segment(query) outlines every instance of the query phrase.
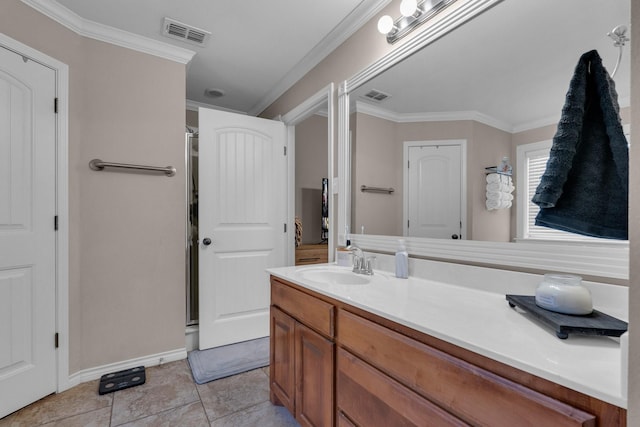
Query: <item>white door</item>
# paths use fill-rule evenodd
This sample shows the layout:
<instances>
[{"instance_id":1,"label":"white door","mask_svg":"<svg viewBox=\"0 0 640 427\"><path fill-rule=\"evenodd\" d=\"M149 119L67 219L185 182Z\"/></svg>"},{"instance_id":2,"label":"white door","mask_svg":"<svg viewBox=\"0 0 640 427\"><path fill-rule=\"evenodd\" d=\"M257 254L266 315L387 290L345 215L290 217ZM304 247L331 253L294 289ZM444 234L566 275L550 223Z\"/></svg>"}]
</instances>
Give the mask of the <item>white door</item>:
<instances>
[{"instance_id":1,"label":"white door","mask_svg":"<svg viewBox=\"0 0 640 427\"><path fill-rule=\"evenodd\" d=\"M54 102L55 96L55 71L0 47L0 397L0 418L56 390L56 369L55 326L56 322L55 241L54 219L55 211L55 151L56 147Z\"/></svg>"},{"instance_id":2,"label":"white door","mask_svg":"<svg viewBox=\"0 0 640 427\"><path fill-rule=\"evenodd\" d=\"M405 231L406 236L452 239L462 238L462 152L461 145L431 142L427 145L409 145L407 149L407 185L405 189L406 211Z\"/></svg>"},{"instance_id":3,"label":"white door","mask_svg":"<svg viewBox=\"0 0 640 427\"><path fill-rule=\"evenodd\" d=\"M286 240L289 233L285 232L287 202L286 159L284 150L286 139L284 123L248 116L201 108L199 112L199 301L199 348L203 349L269 336L270 285L266 268L286 265Z\"/></svg>"}]
</instances>

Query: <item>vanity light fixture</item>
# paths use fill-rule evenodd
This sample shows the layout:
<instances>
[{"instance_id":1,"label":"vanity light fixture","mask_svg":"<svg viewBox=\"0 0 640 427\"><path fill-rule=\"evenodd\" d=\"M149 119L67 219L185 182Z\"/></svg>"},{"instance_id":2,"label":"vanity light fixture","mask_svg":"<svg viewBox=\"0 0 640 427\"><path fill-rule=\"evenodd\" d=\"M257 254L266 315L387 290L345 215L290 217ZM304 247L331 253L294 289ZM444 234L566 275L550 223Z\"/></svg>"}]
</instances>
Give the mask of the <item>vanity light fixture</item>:
<instances>
[{"instance_id":1,"label":"vanity light fixture","mask_svg":"<svg viewBox=\"0 0 640 427\"><path fill-rule=\"evenodd\" d=\"M378 31L387 36L388 43L392 44L429 19L456 0L402 0L400 7L401 17L394 21L392 17L388 15L382 16L378 22Z\"/></svg>"}]
</instances>

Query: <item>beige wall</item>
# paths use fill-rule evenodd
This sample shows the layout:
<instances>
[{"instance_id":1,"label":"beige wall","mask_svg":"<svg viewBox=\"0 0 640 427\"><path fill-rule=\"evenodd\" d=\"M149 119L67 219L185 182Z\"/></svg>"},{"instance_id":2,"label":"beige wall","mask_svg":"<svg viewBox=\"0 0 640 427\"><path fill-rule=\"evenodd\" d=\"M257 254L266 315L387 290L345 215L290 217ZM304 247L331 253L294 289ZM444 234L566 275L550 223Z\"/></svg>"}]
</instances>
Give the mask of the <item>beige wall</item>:
<instances>
[{"instance_id":1,"label":"beige wall","mask_svg":"<svg viewBox=\"0 0 640 427\"><path fill-rule=\"evenodd\" d=\"M78 36L17 0L3 0L0 27L4 34L69 65L69 318L70 373L107 364L167 351L184 348L185 303L184 280L184 176L185 66L177 63ZM93 158L119 162L176 166L178 174L171 178L128 173L91 171L87 163Z\"/></svg>"},{"instance_id":2,"label":"beige wall","mask_svg":"<svg viewBox=\"0 0 640 427\"><path fill-rule=\"evenodd\" d=\"M313 115L295 126L295 213L302 221L303 228L302 243L307 244L319 243L321 239L321 202L322 178L328 178L328 153L327 149L328 131L328 118L320 115Z\"/></svg>"},{"instance_id":3,"label":"beige wall","mask_svg":"<svg viewBox=\"0 0 640 427\"><path fill-rule=\"evenodd\" d=\"M198 111L196 110L187 110L186 113L186 125L191 128L198 128L199 126L199 120Z\"/></svg>"},{"instance_id":4,"label":"beige wall","mask_svg":"<svg viewBox=\"0 0 640 427\"><path fill-rule=\"evenodd\" d=\"M504 156L510 156L511 140L511 134L478 122L473 122L473 131L471 140L468 144L468 203L471 209L469 238L474 240L508 242L512 240L511 231L511 212L515 212L516 208L515 204L509 209L504 209L488 211L486 207L486 179L485 168L498 165ZM516 157L510 157L512 165Z\"/></svg>"},{"instance_id":5,"label":"beige wall","mask_svg":"<svg viewBox=\"0 0 640 427\"><path fill-rule=\"evenodd\" d=\"M363 225L365 233L380 235L402 235L402 143L398 144L396 139L397 129L397 124L393 122L368 115L357 113L356 126L357 139L352 137L352 195L354 206L351 227L352 233L361 233ZM380 187L392 187L396 190L393 194L361 192L361 185Z\"/></svg>"}]
</instances>

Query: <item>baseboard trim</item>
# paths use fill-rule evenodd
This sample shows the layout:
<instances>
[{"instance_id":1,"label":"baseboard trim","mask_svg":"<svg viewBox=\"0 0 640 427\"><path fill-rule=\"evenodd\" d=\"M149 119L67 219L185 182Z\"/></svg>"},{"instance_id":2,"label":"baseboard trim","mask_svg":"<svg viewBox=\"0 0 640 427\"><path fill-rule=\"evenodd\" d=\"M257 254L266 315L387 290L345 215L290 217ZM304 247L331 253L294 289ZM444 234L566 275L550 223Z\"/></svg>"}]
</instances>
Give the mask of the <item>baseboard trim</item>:
<instances>
[{"instance_id":1,"label":"baseboard trim","mask_svg":"<svg viewBox=\"0 0 640 427\"><path fill-rule=\"evenodd\" d=\"M67 383L62 382L59 386L58 392L66 390L82 383L98 379L104 374L140 366L150 367L184 359L186 359L187 355L186 347L174 350L155 354L95 367L79 371L69 376Z\"/></svg>"},{"instance_id":2,"label":"baseboard trim","mask_svg":"<svg viewBox=\"0 0 640 427\"><path fill-rule=\"evenodd\" d=\"M199 325L193 325L191 326L187 326L185 331L186 351L188 352L199 349Z\"/></svg>"}]
</instances>

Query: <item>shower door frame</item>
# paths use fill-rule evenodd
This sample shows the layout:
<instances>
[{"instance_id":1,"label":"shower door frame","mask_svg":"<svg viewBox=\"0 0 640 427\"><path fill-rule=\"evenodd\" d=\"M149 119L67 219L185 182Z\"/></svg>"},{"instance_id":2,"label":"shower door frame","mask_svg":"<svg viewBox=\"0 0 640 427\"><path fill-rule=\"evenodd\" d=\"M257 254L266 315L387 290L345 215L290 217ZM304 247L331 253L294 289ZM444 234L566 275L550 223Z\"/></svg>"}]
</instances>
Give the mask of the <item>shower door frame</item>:
<instances>
[{"instance_id":1,"label":"shower door frame","mask_svg":"<svg viewBox=\"0 0 640 427\"><path fill-rule=\"evenodd\" d=\"M185 210L185 259L186 309L185 313L186 317L186 327L199 325L198 316L198 301L197 297L198 287L197 263L195 268L196 274L191 275L191 267L195 257L196 264L198 255L197 247L198 237L197 231L194 237L194 225L192 221L192 213L198 211L194 207L194 199L192 196L194 188L192 184L194 179L192 154L193 152L193 141L198 138L197 130L193 132L187 132L185 136ZM197 180L197 173L194 178ZM195 311L193 307L195 301ZM195 300L193 297L195 291ZM195 246L196 250L192 250Z\"/></svg>"}]
</instances>

